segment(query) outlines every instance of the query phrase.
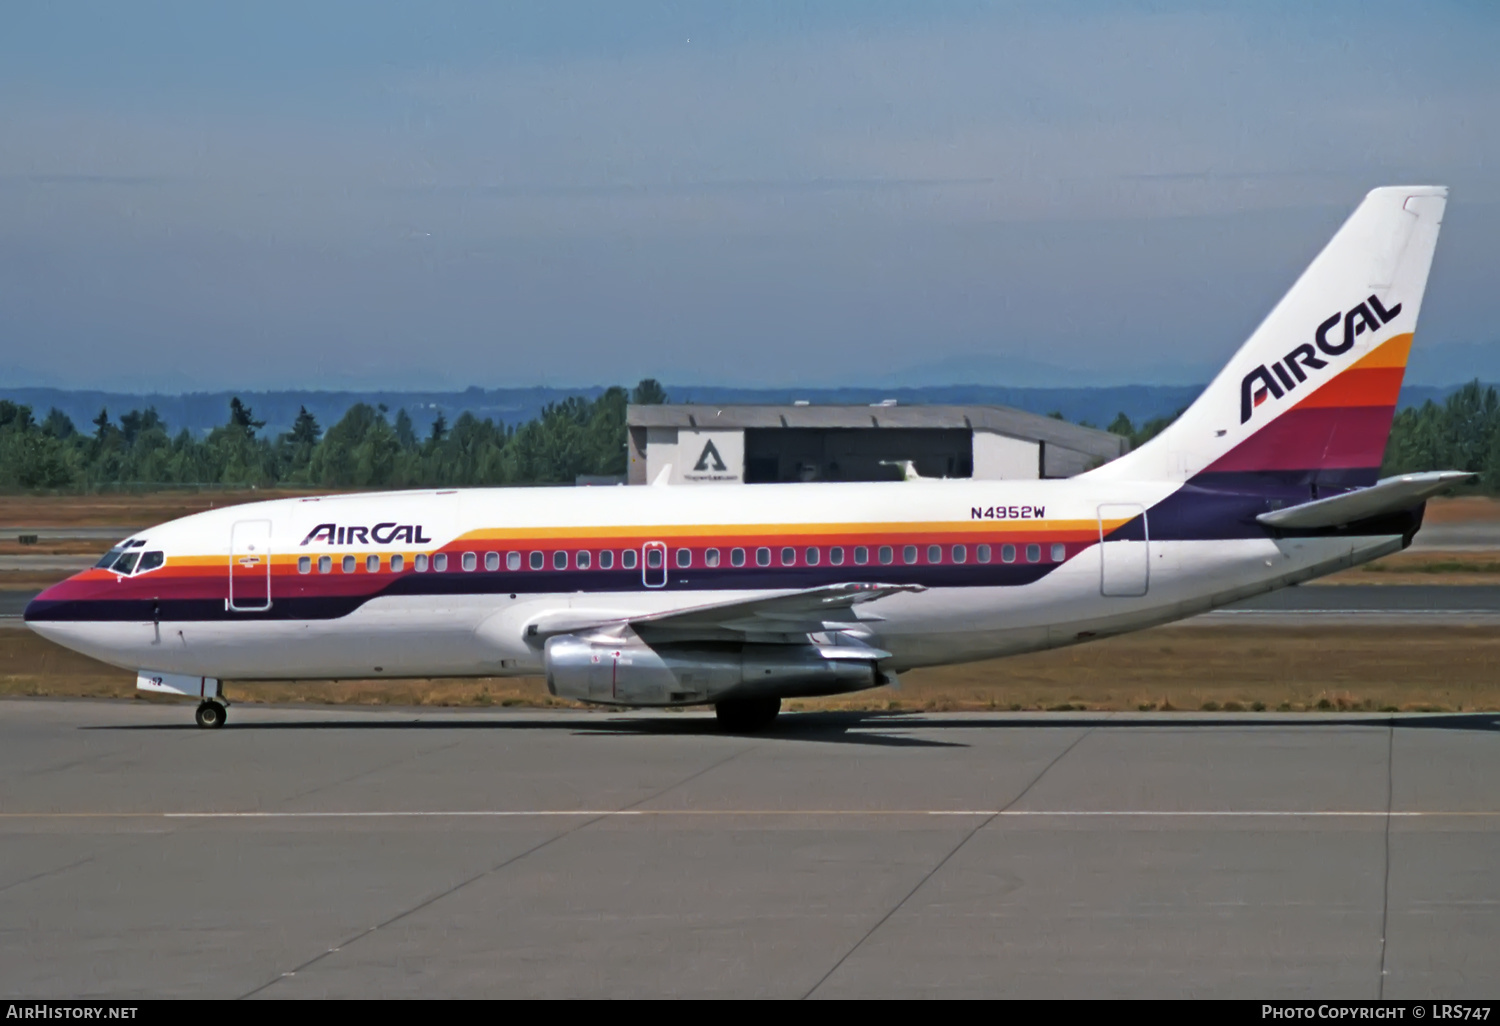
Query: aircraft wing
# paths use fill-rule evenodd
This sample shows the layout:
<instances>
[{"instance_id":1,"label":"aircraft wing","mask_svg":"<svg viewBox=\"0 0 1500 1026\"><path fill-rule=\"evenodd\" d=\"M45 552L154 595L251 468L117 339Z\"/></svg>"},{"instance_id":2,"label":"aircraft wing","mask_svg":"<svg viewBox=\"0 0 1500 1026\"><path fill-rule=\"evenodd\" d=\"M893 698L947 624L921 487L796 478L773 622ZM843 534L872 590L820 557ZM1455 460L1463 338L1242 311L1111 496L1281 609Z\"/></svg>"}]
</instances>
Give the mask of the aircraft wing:
<instances>
[{"instance_id":1,"label":"aircraft wing","mask_svg":"<svg viewBox=\"0 0 1500 1026\"><path fill-rule=\"evenodd\" d=\"M852 607L897 593L925 591L924 585L846 582L752 598L690 606L661 612L613 616L601 615L583 610L561 610L545 614L527 624L525 634L530 639L542 639L557 634L631 628L645 640L720 638L738 640L777 640L786 635L799 635L839 629L840 623L857 624Z\"/></svg>"},{"instance_id":2,"label":"aircraft wing","mask_svg":"<svg viewBox=\"0 0 1500 1026\"><path fill-rule=\"evenodd\" d=\"M1383 479L1370 487L1261 514L1255 519L1268 526L1280 529L1310 529L1335 527L1387 513L1407 509L1453 485L1477 477L1473 473L1450 471L1436 471L1401 475Z\"/></svg>"}]
</instances>

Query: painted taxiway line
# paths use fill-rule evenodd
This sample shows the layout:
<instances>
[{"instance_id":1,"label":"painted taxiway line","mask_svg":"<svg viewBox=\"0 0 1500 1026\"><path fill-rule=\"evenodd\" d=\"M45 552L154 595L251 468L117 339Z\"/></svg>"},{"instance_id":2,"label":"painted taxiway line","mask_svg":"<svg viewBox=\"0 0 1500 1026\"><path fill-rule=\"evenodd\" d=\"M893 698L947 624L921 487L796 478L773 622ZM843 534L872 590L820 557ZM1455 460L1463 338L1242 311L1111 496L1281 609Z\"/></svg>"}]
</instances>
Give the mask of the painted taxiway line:
<instances>
[{"instance_id":1,"label":"painted taxiway line","mask_svg":"<svg viewBox=\"0 0 1500 1026\"><path fill-rule=\"evenodd\" d=\"M670 817L938 817L1108 819L1309 819L1332 818L1500 818L1500 810L1459 811L1371 810L1065 810L907 809L671 809L581 810L549 809L545 810L402 810L376 811L218 811L156 812L0 812L0 820L108 819L233 820L290 820L464 818L472 819Z\"/></svg>"}]
</instances>

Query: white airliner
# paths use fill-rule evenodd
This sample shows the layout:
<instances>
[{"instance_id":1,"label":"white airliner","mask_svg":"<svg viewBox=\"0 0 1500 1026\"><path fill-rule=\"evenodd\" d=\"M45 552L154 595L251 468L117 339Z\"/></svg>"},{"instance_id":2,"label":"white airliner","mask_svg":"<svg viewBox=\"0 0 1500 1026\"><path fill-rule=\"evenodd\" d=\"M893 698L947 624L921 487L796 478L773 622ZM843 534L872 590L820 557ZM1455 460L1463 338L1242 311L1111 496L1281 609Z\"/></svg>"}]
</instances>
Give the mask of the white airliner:
<instances>
[{"instance_id":1,"label":"white airliner","mask_svg":"<svg viewBox=\"0 0 1500 1026\"><path fill-rule=\"evenodd\" d=\"M1443 187L1388 187L1374 190L1195 403L1163 433L1131 454L1068 480L935 480L780 485L436 490L277 500L203 512L143 531L114 547L94 568L44 591L25 610L28 626L58 643L137 673L141 690L198 697L198 723L216 728L226 720L220 680L543 675L556 696L635 707L712 703L728 729L754 730L772 722L783 698L844 693L891 683L900 671L1062 646L1161 624L1364 562L1410 545L1430 496L1467 475L1447 471L1377 480L1447 198Z\"/></svg>"}]
</instances>

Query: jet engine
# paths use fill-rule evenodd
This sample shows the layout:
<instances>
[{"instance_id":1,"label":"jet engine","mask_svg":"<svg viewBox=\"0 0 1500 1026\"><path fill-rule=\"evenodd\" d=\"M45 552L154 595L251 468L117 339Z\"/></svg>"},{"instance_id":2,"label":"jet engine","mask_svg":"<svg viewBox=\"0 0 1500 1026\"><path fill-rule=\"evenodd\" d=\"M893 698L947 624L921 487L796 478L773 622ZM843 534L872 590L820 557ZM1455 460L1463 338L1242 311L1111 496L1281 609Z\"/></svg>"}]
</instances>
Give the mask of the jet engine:
<instances>
[{"instance_id":1,"label":"jet engine","mask_svg":"<svg viewBox=\"0 0 1500 1026\"><path fill-rule=\"evenodd\" d=\"M878 686L888 681L875 662L888 654L876 649L856 647L820 647L812 644L694 643L648 645L638 639L616 641L559 634L546 641L544 660L547 684L550 694L589 702L629 705L683 705L753 697L801 697L839 694Z\"/></svg>"}]
</instances>

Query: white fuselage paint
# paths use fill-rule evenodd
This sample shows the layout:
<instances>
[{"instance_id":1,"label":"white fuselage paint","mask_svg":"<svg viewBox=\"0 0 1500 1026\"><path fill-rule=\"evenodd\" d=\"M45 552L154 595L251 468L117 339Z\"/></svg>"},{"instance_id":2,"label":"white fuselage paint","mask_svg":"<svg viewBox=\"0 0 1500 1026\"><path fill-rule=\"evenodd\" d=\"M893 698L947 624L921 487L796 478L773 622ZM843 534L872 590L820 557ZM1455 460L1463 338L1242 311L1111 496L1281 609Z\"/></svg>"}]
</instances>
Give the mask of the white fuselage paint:
<instances>
[{"instance_id":1,"label":"white fuselage paint","mask_svg":"<svg viewBox=\"0 0 1500 1026\"><path fill-rule=\"evenodd\" d=\"M526 533L592 529L638 535L642 527L681 528L707 540L751 526L780 525L799 538L828 525L855 531L861 525L940 524L974 530L973 507L1043 506L1046 522L1098 522L1100 506L1135 505L1149 509L1180 485L1084 479L1017 482L949 481L708 487L552 488L409 492L278 500L204 512L138 533L168 557L222 558L227 581L233 523L269 519L275 555L332 555L432 551L471 531L501 529ZM1383 536L1096 543L1031 584L993 587L933 587L924 592L893 595L856 607L857 626L870 644L893 654L886 666L893 671L1046 649L1165 623L1372 559L1401 548L1402 538ZM527 623L568 610L616 617L773 594L787 590L675 590L670 587L624 592L393 596L373 598L345 616L320 620L234 619L180 622L35 622L31 627L62 644L119 667L244 680L519 675L540 673L542 646L524 636ZM431 545L302 545L318 523L420 522ZM1100 580L1108 546L1144 547L1149 582L1143 595L1105 595ZM999 533L1012 526L1004 521L982 522ZM1139 550L1122 555L1138 564Z\"/></svg>"}]
</instances>

